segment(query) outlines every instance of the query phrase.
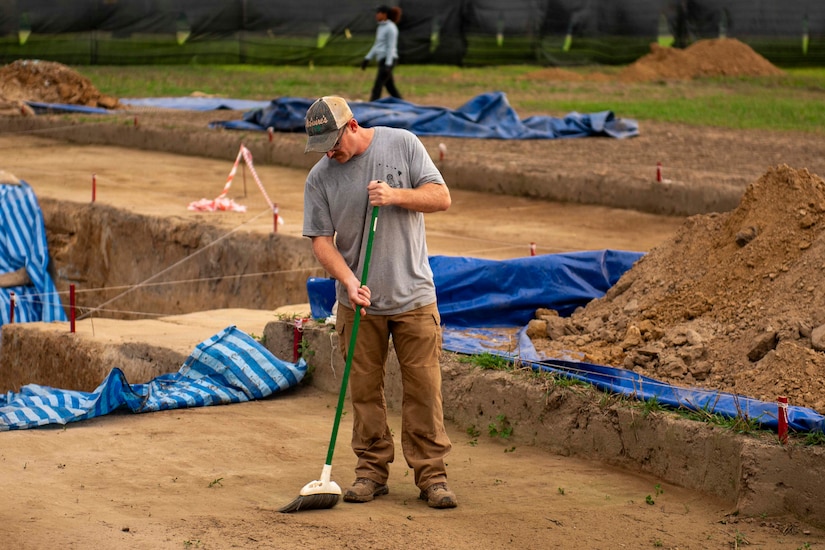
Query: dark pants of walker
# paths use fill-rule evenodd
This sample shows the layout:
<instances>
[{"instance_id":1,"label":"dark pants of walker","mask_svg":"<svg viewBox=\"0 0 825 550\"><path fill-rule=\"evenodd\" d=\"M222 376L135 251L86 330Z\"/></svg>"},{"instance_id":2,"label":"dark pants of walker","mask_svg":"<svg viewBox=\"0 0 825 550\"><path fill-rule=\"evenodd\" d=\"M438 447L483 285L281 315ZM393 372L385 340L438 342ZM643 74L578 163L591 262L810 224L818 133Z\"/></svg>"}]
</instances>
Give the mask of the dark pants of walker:
<instances>
[{"instance_id":1,"label":"dark pants of walker","mask_svg":"<svg viewBox=\"0 0 825 550\"><path fill-rule=\"evenodd\" d=\"M375 101L381 97L382 90L385 86L390 96L401 99L402 99L400 94L395 86L393 75L394 66L387 67L381 59L378 63L378 68L374 84L371 93L370 101Z\"/></svg>"}]
</instances>

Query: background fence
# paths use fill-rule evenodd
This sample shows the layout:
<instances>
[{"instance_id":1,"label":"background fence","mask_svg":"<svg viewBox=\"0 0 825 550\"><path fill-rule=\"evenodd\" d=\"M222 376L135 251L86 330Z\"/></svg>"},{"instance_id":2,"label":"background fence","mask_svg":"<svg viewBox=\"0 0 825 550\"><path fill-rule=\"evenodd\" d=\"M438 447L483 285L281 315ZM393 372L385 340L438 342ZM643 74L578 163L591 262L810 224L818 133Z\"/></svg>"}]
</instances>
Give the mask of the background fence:
<instances>
[{"instance_id":1,"label":"background fence","mask_svg":"<svg viewBox=\"0 0 825 550\"><path fill-rule=\"evenodd\" d=\"M682 48L699 39L726 37L739 39L778 66L825 66L825 0L411 0L392 3L402 8L399 49L402 64L494 65L523 63L556 66L629 63L649 52L651 41ZM69 65L214 63L356 65L372 44L375 30L374 9L381 0L117 0L0 0L0 61L7 63L19 58L58 61Z\"/></svg>"}]
</instances>

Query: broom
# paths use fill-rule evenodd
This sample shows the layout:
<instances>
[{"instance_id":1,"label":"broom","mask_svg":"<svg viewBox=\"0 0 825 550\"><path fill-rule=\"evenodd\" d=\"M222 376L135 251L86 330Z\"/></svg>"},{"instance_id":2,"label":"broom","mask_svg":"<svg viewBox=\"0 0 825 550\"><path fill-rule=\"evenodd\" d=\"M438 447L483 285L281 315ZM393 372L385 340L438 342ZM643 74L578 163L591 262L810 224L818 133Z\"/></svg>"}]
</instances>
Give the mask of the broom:
<instances>
[{"instance_id":1,"label":"broom","mask_svg":"<svg viewBox=\"0 0 825 550\"><path fill-rule=\"evenodd\" d=\"M325 463L319 480L315 480L305 485L301 490L298 497L288 504L278 510L285 513L314 509L326 509L334 507L337 503L342 492L338 484L330 480L332 459L343 408L351 365L360 321L361 306L357 305L342 379L336 413ZM373 206L361 282L362 286L366 284L369 264L377 221L378 211L378 206Z\"/></svg>"}]
</instances>

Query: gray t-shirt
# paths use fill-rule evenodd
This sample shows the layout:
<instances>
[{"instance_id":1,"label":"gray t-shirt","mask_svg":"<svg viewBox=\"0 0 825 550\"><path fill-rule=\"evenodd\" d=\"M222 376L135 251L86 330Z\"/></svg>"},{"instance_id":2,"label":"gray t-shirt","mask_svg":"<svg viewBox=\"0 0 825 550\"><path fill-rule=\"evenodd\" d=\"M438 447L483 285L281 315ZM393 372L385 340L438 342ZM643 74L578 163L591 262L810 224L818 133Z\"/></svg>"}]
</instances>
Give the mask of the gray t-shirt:
<instances>
[{"instance_id":1,"label":"gray t-shirt","mask_svg":"<svg viewBox=\"0 0 825 550\"><path fill-rule=\"evenodd\" d=\"M376 126L374 136L366 152L342 164L325 156L309 171L305 187L303 236L335 236L337 247L356 276L361 277L372 211L368 198L367 185L372 180L382 180L395 188L415 188L425 183L446 183L420 140L407 130ZM434 303L436 298L433 276L429 263L423 214L394 206L380 207L370 262L367 285L371 291L371 304L367 313L389 315L405 312ZM342 284L336 284L337 300L349 305L349 299Z\"/></svg>"}]
</instances>

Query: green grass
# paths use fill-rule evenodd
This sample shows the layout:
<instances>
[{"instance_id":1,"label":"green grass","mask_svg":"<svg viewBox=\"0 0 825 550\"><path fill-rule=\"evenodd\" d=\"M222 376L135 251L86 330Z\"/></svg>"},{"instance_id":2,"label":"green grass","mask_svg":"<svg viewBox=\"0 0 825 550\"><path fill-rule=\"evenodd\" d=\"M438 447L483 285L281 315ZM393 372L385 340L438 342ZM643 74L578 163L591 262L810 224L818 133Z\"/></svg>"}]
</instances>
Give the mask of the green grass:
<instances>
[{"instance_id":1,"label":"green grass","mask_svg":"<svg viewBox=\"0 0 825 550\"><path fill-rule=\"evenodd\" d=\"M494 67L462 68L452 66L410 65L397 68L397 83L406 99L419 104L456 108L478 94L494 91L503 91L520 117L535 115L562 116L572 111L587 113L610 110L622 118L740 129L786 130L823 134L825 126L825 68L786 69L786 74L776 77L744 78L714 78L675 82L623 83L613 80L606 82L536 79L542 68L525 65L506 65ZM161 66L73 66L102 92L119 97L146 97L185 96L197 92L239 99L267 100L279 97L316 97L329 94L338 94L354 100L366 100L372 83L374 68L363 71L354 66L319 66L207 65L190 64ZM576 67L568 70L584 75L592 72L615 74L622 67Z\"/></svg>"},{"instance_id":2,"label":"green grass","mask_svg":"<svg viewBox=\"0 0 825 550\"><path fill-rule=\"evenodd\" d=\"M459 361L472 364L484 370L490 370L513 371L514 367L512 361L505 357L485 352L475 355L459 356Z\"/></svg>"}]
</instances>

